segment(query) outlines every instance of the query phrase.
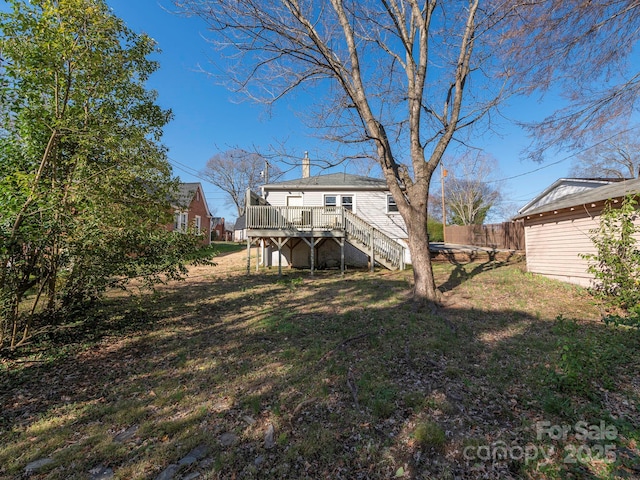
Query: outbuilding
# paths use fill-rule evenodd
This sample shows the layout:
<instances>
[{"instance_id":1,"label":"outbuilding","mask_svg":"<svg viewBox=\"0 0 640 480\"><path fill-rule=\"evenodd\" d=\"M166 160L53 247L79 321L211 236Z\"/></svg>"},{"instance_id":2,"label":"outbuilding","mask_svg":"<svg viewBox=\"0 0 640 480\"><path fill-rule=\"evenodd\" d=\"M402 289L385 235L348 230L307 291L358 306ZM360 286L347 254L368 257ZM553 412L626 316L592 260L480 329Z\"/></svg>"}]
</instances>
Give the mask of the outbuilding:
<instances>
[{"instance_id":1,"label":"outbuilding","mask_svg":"<svg viewBox=\"0 0 640 480\"><path fill-rule=\"evenodd\" d=\"M640 178L610 184L568 195L545 204L529 209L514 218L524 220L527 270L547 277L588 287L592 285L593 275L587 272L589 264L581 255L596 253L595 245L591 239L594 231L599 227L600 217L607 202L611 201L613 206L620 205L626 195L640 195ZM635 220L640 224L640 218Z\"/></svg>"}]
</instances>

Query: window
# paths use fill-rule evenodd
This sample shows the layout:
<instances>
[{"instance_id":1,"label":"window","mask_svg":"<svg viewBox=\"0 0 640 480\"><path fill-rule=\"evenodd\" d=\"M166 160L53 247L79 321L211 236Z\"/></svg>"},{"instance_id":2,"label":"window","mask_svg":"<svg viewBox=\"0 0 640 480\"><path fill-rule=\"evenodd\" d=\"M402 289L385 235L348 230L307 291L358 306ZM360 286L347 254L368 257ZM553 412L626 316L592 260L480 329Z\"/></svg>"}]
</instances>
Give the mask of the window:
<instances>
[{"instance_id":1,"label":"window","mask_svg":"<svg viewBox=\"0 0 640 480\"><path fill-rule=\"evenodd\" d=\"M395 200L392 195L387 195L387 213L397 213L399 212L398 207Z\"/></svg>"},{"instance_id":2,"label":"window","mask_svg":"<svg viewBox=\"0 0 640 480\"><path fill-rule=\"evenodd\" d=\"M350 211L353 211L353 197L351 196L342 196L341 199L341 203L344 208Z\"/></svg>"},{"instance_id":3,"label":"window","mask_svg":"<svg viewBox=\"0 0 640 480\"><path fill-rule=\"evenodd\" d=\"M176 212L174 216L174 230L182 232L186 232L188 225L188 213L184 212Z\"/></svg>"},{"instance_id":4,"label":"window","mask_svg":"<svg viewBox=\"0 0 640 480\"><path fill-rule=\"evenodd\" d=\"M325 195L324 200L324 206L327 207L336 207L337 205L337 196L329 195Z\"/></svg>"},{"instance_id":5,"label":"window","mask_svg":"<svg viewBox=\"0 0 640 480\"><path fill-rule=\"evenodd\" d=\"M201 232L201 217L199 216L195 216L195 229L197 234L200 234Z\"/></svg>"}]
</instances>

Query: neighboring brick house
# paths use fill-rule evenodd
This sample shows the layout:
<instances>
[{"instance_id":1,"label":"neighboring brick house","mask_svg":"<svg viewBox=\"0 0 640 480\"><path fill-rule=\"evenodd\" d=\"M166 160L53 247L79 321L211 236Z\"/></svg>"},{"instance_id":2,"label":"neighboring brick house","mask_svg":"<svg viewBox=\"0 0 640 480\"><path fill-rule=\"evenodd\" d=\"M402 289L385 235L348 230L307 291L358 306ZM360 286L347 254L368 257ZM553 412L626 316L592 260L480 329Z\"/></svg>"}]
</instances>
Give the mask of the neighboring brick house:
<instances>
[{"instance_id":1,"label":"neighboring brick house","mask_svg":"<svg viewBox=\"0 0 640 480\"><path fill-rule=\"evenodd\" d=\"M228 241L229 239L227 238L225 226L225 221L224 217L212 217L212 240L223 241Z\"/></svg>"},{"instance_id":2,"label":"neighboring brick house","mask_svg":"<svg viewBox=\"0 0 640 480\"><path fill-rule=\"evenodd\" d=\"M207 204L201 184L197 182L193 183L180 183L178 191L178 197L174 203L174 223L168 227L170 231L185 231L190 227L194 228L200 233L204 235L203 244L208 245L211 243L212 217Z\"/></svg>"}]
</instances>

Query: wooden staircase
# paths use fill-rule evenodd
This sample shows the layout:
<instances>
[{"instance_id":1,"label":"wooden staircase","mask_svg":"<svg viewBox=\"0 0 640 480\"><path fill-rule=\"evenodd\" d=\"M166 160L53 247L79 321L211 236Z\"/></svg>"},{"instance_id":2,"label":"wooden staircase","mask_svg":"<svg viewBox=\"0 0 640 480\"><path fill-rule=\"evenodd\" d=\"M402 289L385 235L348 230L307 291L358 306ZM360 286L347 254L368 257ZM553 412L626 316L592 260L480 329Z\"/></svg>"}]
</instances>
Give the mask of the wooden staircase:
<instances>
[{"instance_id":1,"label":"wooden staircase","mask_svg":"<svg viewBox=\"0 0 640 480\"><path fill-rule=\"evenodd\" d=\"M404 247L400 244L353 213L345 209L344 212L344 228L346 236L346 240L352 245L370 257L373 264L377 263L385 267L390 270L404 269Z\"/></svg>"}]
</instances>

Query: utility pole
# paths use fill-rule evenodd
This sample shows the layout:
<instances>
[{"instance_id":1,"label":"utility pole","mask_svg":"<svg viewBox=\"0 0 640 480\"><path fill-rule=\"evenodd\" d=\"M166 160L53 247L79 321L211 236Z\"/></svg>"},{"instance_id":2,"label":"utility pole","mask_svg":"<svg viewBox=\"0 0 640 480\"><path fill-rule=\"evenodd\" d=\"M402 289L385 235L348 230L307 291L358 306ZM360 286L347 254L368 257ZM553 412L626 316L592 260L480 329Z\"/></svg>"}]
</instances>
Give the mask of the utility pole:
<instances>
[{"instance_id":1,"label":"utility pole","mask_svg":"<svg viewBox=\"0 0 640 480\"><path fill-rule=\"evenodd\" d=\"M441 161L440 165L441 169L441 188L442 210L442 214L443 236L443 243L446 243L446 218L445 199L444 180L447 175L447 171Z\"/></svg>"}]
</instances>

